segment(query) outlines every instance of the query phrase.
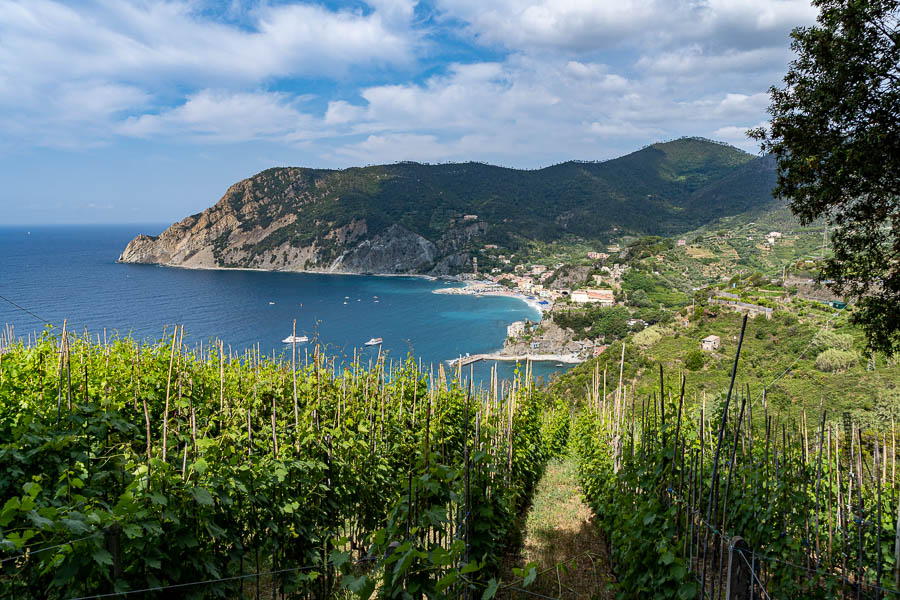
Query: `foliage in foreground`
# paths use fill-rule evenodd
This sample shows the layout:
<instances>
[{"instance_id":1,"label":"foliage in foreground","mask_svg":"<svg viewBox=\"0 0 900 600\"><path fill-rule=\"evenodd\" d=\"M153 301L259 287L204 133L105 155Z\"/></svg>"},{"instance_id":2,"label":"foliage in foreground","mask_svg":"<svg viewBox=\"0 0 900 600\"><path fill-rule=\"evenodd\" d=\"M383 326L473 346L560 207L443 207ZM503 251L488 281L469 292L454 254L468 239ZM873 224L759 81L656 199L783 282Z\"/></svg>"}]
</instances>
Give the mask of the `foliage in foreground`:
<instances>
[{"instance_id":1,"label":"foliage in foreground","mask_svg":"<svg viewBox=\"0 0 900 600\"><path fill-rule=\"evenodd\" d=\"M780 422L744 390L734 395L726 413L724 401L713 407L710 415L687 409L676 388L643 397L629 396L625 387L603 399L597 372L591 399L573 429L573 444L580 463L580 480L586 497L609 540L621 598L695 598L700 594L701 580L713 598L724 589L729 544L739 536L750 546L744 557L758 569L757 584L772 598L812 598L857 597L881 597L876 588L896 589L894 574L898 565L894 551L899 487L895 479L895 447L892 435L861 431L849 422L837 424L820 413L819 424L793 421Z\"/></svg>"},{"instance_id":2,"label":"foliage in foreground","mask_svg":"<svg viewBox=\"0 0 900 600\"><path fill-rule=\"evenodd\" d=\"M514 385L496 398L475 398L441 371L430 380L410 362L395 370L380 362L369 371L354 366L340 371L319 358L294 370L289 363L264 360L252 352L236 358L214 348L202 353L182 350L176 338L139 349L131 340L104 344L48 335L29 348L20 343L0 352L0 595L21 598L61 598L211 580L177 590L188 598L245 597L259 593L259 582L288 596L328 596L343 587L362 597L378 597L443 596L470 586L484 588L516 526L516 515L528 501L562 425L544 416L550 401L529 387ZM146 596L167 597L165 589Z\"/></svg>"}]
</instances>

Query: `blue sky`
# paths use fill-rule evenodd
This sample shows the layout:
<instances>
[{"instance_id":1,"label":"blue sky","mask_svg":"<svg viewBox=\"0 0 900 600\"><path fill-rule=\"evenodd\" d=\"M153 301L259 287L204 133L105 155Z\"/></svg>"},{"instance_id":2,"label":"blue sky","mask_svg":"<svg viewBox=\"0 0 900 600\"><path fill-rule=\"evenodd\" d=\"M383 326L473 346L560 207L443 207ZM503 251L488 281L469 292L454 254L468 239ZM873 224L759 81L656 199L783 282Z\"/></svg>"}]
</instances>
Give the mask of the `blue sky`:
<instances>
[{"instance_id":1,"label":"blue sky","mask_svg":"<svg viewBox=\"0 0 900 600\"><path fill-rule=\"evenodd\" d=\"M756 151L743 132L766 122L767 88L780 82L790 60L789 30L814 22L815 10L803 0L378 0L347 2L158 0L0 0L0 224L173 222L214 204L230 184L274 165L342 167L408 160L431 162L476 160L531 169L570 159L600 160L622 155L653 142L690 134L708 137Z\"/></svg>"}]
</instances>

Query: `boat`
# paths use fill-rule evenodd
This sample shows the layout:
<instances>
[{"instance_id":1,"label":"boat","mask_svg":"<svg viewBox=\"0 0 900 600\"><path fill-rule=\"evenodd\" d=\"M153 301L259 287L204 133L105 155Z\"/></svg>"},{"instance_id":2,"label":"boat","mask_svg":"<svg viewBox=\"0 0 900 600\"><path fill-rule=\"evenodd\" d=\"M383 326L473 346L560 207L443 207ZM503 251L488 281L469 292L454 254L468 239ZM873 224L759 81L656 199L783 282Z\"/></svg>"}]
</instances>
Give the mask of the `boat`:
<instances>
[{"instance_id":1,"label":"boat","mask_svg":"<svg viewBox=\"0 0 900 600\"><path fill-rule=\"evenodd\" d=\"M365 342L364 346L370 346L381 345L383 341L383 339L379 337L377 338L372 338L366 342Z\"/></svg>"},{"instance_id":2,"label":"boat","mask_svg":"<svg viewBox=\"0 0 900 600\"><path fill-rule=\"evenodd\" d=\"M558 363L554 366L558 368L560 367L562 367L565 366L561 363Z\"/></svg>"},{"instance_id":3,"label":"boat","mask_svg":"<svg viewBox=\"0 0 900 600\"><path fill-rule=\"evenodd\" d=\"M298 336L290 335L281 341L286 344L297 343L304 343L308 341L308 336Z\"/></svg>"},{"instance_id":4,"label":"boat","mask_svg":"<svg viewBox=\"0 0 900 600\"><path fill-rule=\"evenodd\" d=\"M271 301L267 304L271 305L275 305L275 302L273 301Z\"/></svg>"},{"instance_id":5,"label":"boat","mask_svg":"<svg viewBox=\"0 0 900 600\"><path fill-rule=\"evenodd\" d=\"M349 303L346 301L344 301L343 304L346 305Z\"/></svg>"}]
</instances>

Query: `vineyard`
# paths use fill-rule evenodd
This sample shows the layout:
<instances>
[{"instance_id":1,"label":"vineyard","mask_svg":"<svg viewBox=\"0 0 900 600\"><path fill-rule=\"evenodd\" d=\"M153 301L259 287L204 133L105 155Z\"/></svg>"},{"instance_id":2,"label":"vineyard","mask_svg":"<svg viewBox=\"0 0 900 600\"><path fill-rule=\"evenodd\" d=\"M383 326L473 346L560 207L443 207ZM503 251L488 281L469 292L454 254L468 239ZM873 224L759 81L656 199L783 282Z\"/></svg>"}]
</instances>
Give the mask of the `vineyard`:
<instances>
[{"instance_id":1,"label":"vineyard","mask_svg":"<svg viewBox=\"0 0 900 600\"><path fill-rule=\"evenodd\" d=\"M152 346L75 334L48 330L36 340L0 340L0 596L45 599L125 596L202 598L447 597L491 597L498 588L497 559L517 534L519 518L550 455L566 446L569 410L527 383L494 384L479 394L456 373L425 371L411 359L395 364L381 355L375 364L339 366L317 353L263 358L257 349L235 354L221 345L185 349L177 330Z\"/></svg>"},{"instance_id":2,"label":"vineyard","mask_svg":"<svg viewBox=\"0 0 900 600\"><path fill-rule=\"evenodd\" d=\"M622 596L628 598L883 598L900 596L900 501L896 476L896 441L894 431L863 431L845 416L831 415L822 407L811 424L804 415L790 421L769 412L764 395L735 384L739 364L740 344L732 371L731 388L712 407L686 404L686 378L667 381L660 367L658 391L641 398L620 378L617 383L598 370L594 374L587 406L573 428L572 443L579 460L582 489L608 538Z\"/></svg>"}]
</instances>

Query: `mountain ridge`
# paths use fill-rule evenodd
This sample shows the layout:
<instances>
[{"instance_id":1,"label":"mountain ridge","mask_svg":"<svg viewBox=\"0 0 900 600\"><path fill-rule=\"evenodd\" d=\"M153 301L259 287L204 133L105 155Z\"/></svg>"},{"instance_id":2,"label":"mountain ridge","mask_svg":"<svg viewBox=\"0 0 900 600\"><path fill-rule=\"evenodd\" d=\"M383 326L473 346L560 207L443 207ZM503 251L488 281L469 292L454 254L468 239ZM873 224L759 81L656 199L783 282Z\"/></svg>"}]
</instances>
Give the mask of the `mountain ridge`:
<instances>
[{"instance_id":1,"label":"mountain ridge","mask_svg":"<svg viewBox=\"0 0 900 600\"><path fill-rule=\"evenodd\" d=\"M438 275L457 273L470 264L473 252L489 243L515 250L532 240L551 241L577 237L602 243L625 234L675 235L693 229L719 217L756 209L772 201L770 192L775 182L774 162L768 157L756 157L731 146L698 138L685 138L651 145L616 159L599 162L569 161L534 170L519 170L473 162L432 165L408 162L337 170L290 167L273 167L232 185L215 205L172 225L158 236L138 236L122 251L119 261L199 268L243 267L276 270L356 273L423 273Z\"/></svg>"}]
</instances>

